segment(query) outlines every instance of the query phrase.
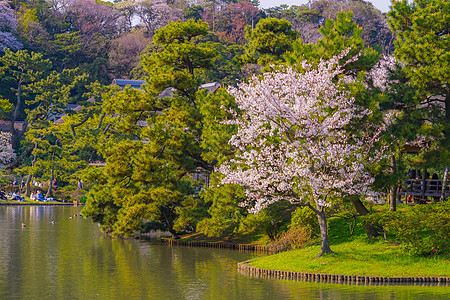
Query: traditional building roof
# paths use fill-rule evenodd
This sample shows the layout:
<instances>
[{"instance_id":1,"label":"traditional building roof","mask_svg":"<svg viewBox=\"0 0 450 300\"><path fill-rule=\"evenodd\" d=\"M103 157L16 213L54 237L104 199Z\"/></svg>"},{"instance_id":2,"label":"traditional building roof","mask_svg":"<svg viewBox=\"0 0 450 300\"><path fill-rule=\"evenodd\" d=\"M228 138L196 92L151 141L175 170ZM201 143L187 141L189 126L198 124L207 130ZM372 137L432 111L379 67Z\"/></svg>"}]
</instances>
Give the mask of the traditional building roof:
<instances>
[{"instance_id":1,"label":"traditional building roof","mask_svg":"<svg viewBox=\"0 0 450 300\"><path fill-rule=\"evenodd\" d=\"M129 87L137 89L141 89L142 85L146 83L144 80L137 80L119 79L113 79L112 84L118 85L121 89L122 90L127 86L131 86Z\"/></svg>"},{"instance_id":2,"label":"traditional building roof","mask_svg":"<svg viewBox=\"0 0 450 300\"><path fill-rule=\"evenodd\" d=\"M218 82L213 82L209 83L206 83L199 86L199 89L205 89L210 93L215 93L221 86L222 85Z\"/></svg>"},{"instance_id":3,"label":"traditional building roof","mask_svg":"<svg viewBox=\"0 0 450 300\"><path fill-rule=\"evenodd\" d=\"M65 112L61 112L57 113L54 113L49 116L48 120L58 124L60 124L64 123L62 119L62 117L66 116L68 114ZM81 105L75 104L68 104L64 111L79 111L83 108Z\"/></svg>"},{"instance_id":4,"label":"traditional building roof","mask_svg":"<svg viewBox=\"0 0 450 300\"><path fill-rule=\"evenodd\" d=\"M10 121L6 120L0 119L0 131L8 131L9 133L10 127L9 129L10 123ZM21 131L24 129L23 127L25 123L25 121L16 121L15 120L14 125L15 130L17 130Z\"/></svg>"}]
</instances>

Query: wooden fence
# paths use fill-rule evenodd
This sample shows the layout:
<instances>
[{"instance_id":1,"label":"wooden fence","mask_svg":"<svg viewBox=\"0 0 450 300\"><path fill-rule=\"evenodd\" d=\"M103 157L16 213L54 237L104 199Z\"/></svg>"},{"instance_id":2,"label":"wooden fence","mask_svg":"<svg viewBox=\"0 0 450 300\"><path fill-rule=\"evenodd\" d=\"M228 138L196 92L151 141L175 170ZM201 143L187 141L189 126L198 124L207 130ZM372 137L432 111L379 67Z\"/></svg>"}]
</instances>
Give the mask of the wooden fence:
<instances>
[{"instance_id":1,"label":"wooden fence","mask_svg":"<svg viewBox=\"0 0 450 300\"><path fill-rule=\"evenodd\" d=\"M443 180L439 179L408 179L403 185L398 193L399 197L405 196L405 202L424 203L430 201L439 201L443 192ZM449 198L450 194L450 182L447 182L444 191L444 196Z\"/></svg>"}]
</instances>

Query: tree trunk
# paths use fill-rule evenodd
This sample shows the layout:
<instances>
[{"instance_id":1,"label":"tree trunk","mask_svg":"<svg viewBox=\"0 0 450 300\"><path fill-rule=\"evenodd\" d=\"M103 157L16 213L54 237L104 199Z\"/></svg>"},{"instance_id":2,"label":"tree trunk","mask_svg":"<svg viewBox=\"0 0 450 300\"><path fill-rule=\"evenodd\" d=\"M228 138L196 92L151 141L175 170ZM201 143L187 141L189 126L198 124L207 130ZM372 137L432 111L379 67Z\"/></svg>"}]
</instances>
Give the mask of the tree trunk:
<instances>
[{"instance_id":1,"label":"tree trunk","mask_svg":"<svg viewBox=\"0 0 450 300\"><path fill-rule=\"evenodd\" d=\"M325 213L323 210L323 206L316 204L316 208L317 210L315 211L317 215L320 229L321 239L321 250L318 256L319 257L320 257L324 254L330 253L334 253L331 249L329 243L327 228L327 222L326 218Z\"/></svg>"},{"instance_id":2,"label":"tree trunk","mask_svg":"<svg viewBox=\"0 0 450 300\"><path fill-rule=\"evenodd\" d=\"M365 226L365 230L367 235L369 239L370 240L375 237L382 236L382 233L377 229L375 225L371 224L366 224ZM357 200L352 200L352 202L355 208L359 215L363 216L369 214L369 211L359 199L355 199Z\"/></svg>"},{"instance_id":3,"label":"tree trunk","mask_svg":"<svg viewBox=\"0 0 450 300\"><path fill-rule=\"evenodd\" d=\"M397 192L397 185L395 182L395 184L391 186L389 196L390 211L396 211ZM396 168L396 164L395 155L392 155L391 158L391 172L392 176L395 176Z\"/></svg>"},{"instance_id":4,"label":"tree trunk","mask_svg":"<svg viewBox=\"0 0 450 300\"><path fill-rule=\"evenodd\" d=\"M442 189L440 201L445 201L445 195L447 182L448 174L448 167L446 167L444 173L444 175L442 185Z\"/></svg>"},{"instance_id":5,"label":"tree trunk","mask_svg":"<svg viewBox=\"0 0 450 300\"><path fill-rule=\"evenodd\" d=\"M54 171L52 167L51 172L51 176L49 186L47 193L45 197L47 198L51 196L52 196L52 186L54 175Z\"/></svg>"},{"instance_id":6,"label":"tree trunk","mask_svg":"<svg viewBox=\"0 0 450 300\"><path fill-rule=\"evenodd\" d=\"M12 148L16 150L17 144L16 146L17 140L17 132L15 128L15 123L20 111L21 101L21 80L18 85L17 92L17 96L16 105L15 105L13 110L10 115L11 116L10 121L11 143L12 147Z\"/></svg>"},{"instance_id":7,"label":"tree trunk","mask_svg":"<svg viewBox=\"0 0 450 300\"><path fill-rule=\"evenodd\" d=\"M31 193L30 184L32 175L31 177L30 173L27 177L27 180L25 186L25 196L29 197Z\"/></svg>"}]
</instances>

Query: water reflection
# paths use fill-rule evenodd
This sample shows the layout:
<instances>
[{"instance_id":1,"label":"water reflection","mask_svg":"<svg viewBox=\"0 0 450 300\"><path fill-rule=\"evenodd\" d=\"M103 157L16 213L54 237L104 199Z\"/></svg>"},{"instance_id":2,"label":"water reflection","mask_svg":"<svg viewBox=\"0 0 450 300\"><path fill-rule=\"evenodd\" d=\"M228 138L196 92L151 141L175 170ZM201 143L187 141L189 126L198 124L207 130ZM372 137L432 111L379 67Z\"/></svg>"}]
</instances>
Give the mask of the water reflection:
<instances>
[{"instance_id":1,"label":"water reflection","mask_svg":"<svg viewBox=\"0 0 450 300\"><path fill-rule=\"evenodd\" d=\"M113 239L103 235L96 224L74 215L78 215L80 208L74 207L0 207L0 299L213 299L402 299L421 298L446 299L448 287L381 287L354 286L305 282L296 282L249 277L237 273L236 263L251 258L254 254L225 249L172 247L143 240L127 240ZM27 228L21 229L21 222L27 224Z\"/></svg>"}]
</instances>

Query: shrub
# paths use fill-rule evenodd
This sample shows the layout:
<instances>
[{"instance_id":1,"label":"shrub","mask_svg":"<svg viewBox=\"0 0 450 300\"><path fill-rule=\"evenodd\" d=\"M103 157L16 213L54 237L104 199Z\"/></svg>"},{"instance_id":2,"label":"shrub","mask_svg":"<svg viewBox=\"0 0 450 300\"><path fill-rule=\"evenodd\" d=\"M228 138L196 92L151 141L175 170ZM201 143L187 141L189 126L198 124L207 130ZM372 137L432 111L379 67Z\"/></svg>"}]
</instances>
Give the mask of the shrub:
<instances>
[{"instance_id":1,"label":"shrub","mask_svg":"<svg viewBox=\"0 0 450 300\"><path fill-rule=\"evenodd\" d=\"M289 230L283 233L276 239L270 243L268 245L269 250L276 252L286 251L288 250L305 248L303 247L307 246L311 241L311 232L309 228L305 227L296 226L289 229Z\"/></svg>"},{"instance_id":2,"label":"shrub","mask_svg":"<svg viewBox=\"0 0 450 300\"><path fill-rule=\"evenodd\" d=\"M304 227L310 231L308 232L315 234L316 236L320 236L319 227L317 216L314 211L308 208L304 207L299 207L292 213L291 226L292 227L294 228L299 227Z\"/></svg>"},{"instance_id":3,"label":"shrub","mask_svg":"<svg viewBox=\"0 0 450 300\"><path fill-rule=\"evenodd\" d=\"M404 212L400 211L392 212L381 212L375 213L362 217L363 222L382 225L384 228L388 239L393 239L412 255L426 255L436 253L441 253L450 251L450 202L443 202L441 203L435 203L424 205L417 205L411 208L411 210Z\"/></svg>"},{"instance_id":4,"label":"shrub","mask_svg":"<svg viewBox=\"0 0 450 300\"><path fill-rule=\"evenodd\" d=\"M163 231L167 230L163 223L159 222L161 221L153 220L149 220L151 221L145 222L142 226L142 233L147 233L151 231L156 231L158 230Z\"/></svg>"},{"instance_id":5,"label":"shrub","mask_svg":"<svg viewBox=\"0 0 450 300\"><path fill-rule=\"evenodd\" d=\"M52 191L53 197L59 200L68 201L72 201L70 192L65 191L61 189L57 189L59 190L54 190Z\"/></svg>"}]
</instances>

